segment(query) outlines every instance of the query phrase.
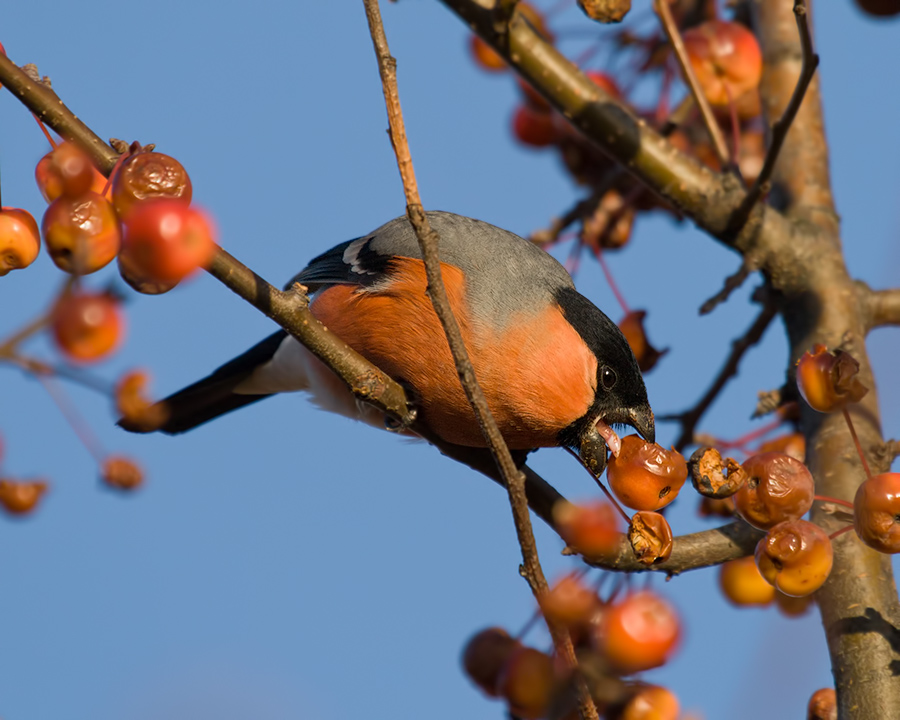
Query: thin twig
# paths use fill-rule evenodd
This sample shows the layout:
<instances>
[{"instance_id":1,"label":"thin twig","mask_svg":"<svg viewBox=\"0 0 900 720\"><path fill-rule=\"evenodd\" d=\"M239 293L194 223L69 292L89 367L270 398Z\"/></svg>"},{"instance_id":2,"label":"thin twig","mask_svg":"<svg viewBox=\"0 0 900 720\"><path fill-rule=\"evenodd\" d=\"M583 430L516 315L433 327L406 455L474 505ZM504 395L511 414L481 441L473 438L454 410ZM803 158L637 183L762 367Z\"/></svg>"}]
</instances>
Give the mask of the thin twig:
<instances>
[{"instance_id":1,"label":"thin twig","mask_svg":"<svg viewBox=\"0 0 900 720\"><path fill-rule=\"evenodd\" d=\"M720 164L724 168L730 167L733 163L721 129L709 103L700 85L689 59L678 27L673 17L667 0L654 0L653 5L675 54L685 80L699 109Z\"/></svg>"},{"instance_id":2,"label":"thin twig","mask_svg":"<svg viewBox=\"0 0 900 720\"><path fill-rule=\"evenodd\" d=\"M805 0L794 0L793 12L795 16L802 48L802 61L800 74L791 97L780 119L773 124L771 131L770 142L761 171L732 218L729 229L732 233L737 233L747 221L760 198L770 190L770 180L783 145L793 122L800 108L820 61L818 54L813 51L812 36L808 18L808 11Z\"/></svg>"},{"instance_id":3,"label":"thin twig","mask_svg":"<svg viewBox=\"0 0 900 720\"><path fill-rule=\"evenodd\" d=\"M759 341L777 313L775 303L767 301L756 319L744 334L733 341L731 350L722 368L706 392L692 409L676 415L662 416L660 420L675 420L681 423L681 432L675 444L676 449L681 451L693 442L696 426L731 378L736 375L741 360L746 351Z\"/></svg>"},{"instance_id":4,"label":"thin twig","mask_svg":"<svg viewBox=\"0 0 900 720\"><path fill-rule=\"evenodd\" d=\"M442 277L438 245L440 237L430 226L419 196L400 105L396 76L396 60L391 56L381 18L378 0L363 0L381 77L390 129L390 136L403 183L409 220L414 229L421 249L427 277L427 291L445 333L463 388L506 484L523 560L522 572L536 597L545 594L549 588L541 567L532 528L525 487L525 477L518 469L488 407L486 399L478 383L456 319L450 307ZM578 667L573 645L567 629L547 621L558 655L572 669ZM589 692L583 682L578 682L579 708L582 718L596 720L600 717Z\"/></svg>"},{"instance_id":5,"label":"thin twig","mask_svg":"<svg viewBox=\"0 0 900 720\"><path fill-rule=\"evenodd\" d=\"M753 271L754 269L745 259L737 271L726 278L722 289L703 303L698 311L701 316L711 313L717 306L725 302L735 290L739 289Z\"/></svg>"}]
</instances>

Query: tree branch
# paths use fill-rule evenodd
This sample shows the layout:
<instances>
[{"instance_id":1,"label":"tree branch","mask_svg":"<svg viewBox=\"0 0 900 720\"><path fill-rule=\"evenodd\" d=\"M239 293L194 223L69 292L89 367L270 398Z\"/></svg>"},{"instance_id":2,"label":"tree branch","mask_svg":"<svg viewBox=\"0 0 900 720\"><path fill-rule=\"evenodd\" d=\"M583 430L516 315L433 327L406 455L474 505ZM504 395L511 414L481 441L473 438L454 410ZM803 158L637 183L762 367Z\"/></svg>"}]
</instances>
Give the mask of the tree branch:
<instances>
[{"instance_id":1,"label":"tree branch","mask_svg":"<svg viewBox=\"0 0 900 720\"><path fill-rule=\"evenodd\" d=\"M390 54L377 0L363 0L381 77L390 129L390 136L403 184L407 205L407 213L421 248L427 279L427 291L435 311L443 327L462 386L506 486L523 561L522 572L536 598L546 594L549 587L541 567L532 527L525 486L525 475L518 470L478 383L459 326L450 306L443 281L439 253L439 235L431 227L420 200L405 131L396 80L396 61ZM573 644L566 626L547 620L548 626L558 654L568 668L574 670L578 667ZM582 720L599 720L599 714L588 689L582 680L577 683L579 712ZM501 7L511 15L516 8L513 1Z\"/></svg>"},{"instance_id":2,"label":"tree branch","mask_svg":"<svg viewBox=\"0 0 900 720\"><path fill-rule=\"evenodd\" d=\"M900 325L900 289L896 288L876 291L869 288L863 284L860 284L861 298L866 316L866 324L867 332L873 328L891 325Z\"/></svg>"},{"instance_id":3,"label":"tree branch","mask_svg":"<svg viewBox=\"0 0 900 720\"><path fill-rule=\"evenodd\" d=\"M762 168L760 172L735 215L734 220L736 228L742 226L761 197L769 192L771 188L770 181L784 144L796 116L802 105L819 63L819 57L813 50L812 38L807 9L805 0L794 0L793 12L795 17L801 46L801 66L800 73L790 97L779 120L775 122L771 129L769 144ZM762 93L770 98L771 94Z\"/></svg>"}]
</instances>

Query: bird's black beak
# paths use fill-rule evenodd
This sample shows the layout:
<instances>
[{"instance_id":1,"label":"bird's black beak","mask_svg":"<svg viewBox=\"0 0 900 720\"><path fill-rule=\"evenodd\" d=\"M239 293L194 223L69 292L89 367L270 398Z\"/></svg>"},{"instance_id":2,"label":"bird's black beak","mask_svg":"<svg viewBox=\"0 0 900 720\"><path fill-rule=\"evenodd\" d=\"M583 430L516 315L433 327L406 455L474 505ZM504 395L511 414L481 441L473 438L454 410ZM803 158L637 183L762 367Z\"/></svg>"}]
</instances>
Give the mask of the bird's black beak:
<instances>
[{"instance_id":1,"label":"bird's black beak","mask_svg":"<svg viewBox=\"0 0 900 720\"><path fill-rule=\"evenodd\" d=\"M634 428L644 440L651 443L655 443L655 420L654 415L648 404L637 409L628 410L628 419L623 421Z\"/></svg>"},{"instance_id":2,"label":"bird's black beak","mask_svg":"<svg viewBox=\"0 0 900 720\"><path fill-rule=\"evenodd\" d=\"M606 468L609 446L606 439L598 429L598 423L591 423L580 436L578 452L580 461L598 478ZM647 442L655 442L655 421L653 413L648 404L638 408L616 412L599 419L599 423L607 432L612 434L609 440L617 440L609 425L614 423L631 425Z\"/></svg>"}]
</instances>

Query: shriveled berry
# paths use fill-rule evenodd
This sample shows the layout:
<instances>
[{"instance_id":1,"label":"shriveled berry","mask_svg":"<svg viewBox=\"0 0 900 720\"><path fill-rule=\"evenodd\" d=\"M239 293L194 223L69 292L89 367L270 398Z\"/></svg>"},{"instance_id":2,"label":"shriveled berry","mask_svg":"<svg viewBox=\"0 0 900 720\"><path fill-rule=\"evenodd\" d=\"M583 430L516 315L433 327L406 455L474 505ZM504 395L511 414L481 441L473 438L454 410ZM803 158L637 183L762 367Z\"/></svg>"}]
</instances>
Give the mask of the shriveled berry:
<instances>
[{"instance_id":1,"label":"shriveled berry","mask_svg":"<svg viewBox=\"0 0 900 720\"><path fill-rule=\"evenodd\" d=\"M131 491L139 487L144 482L144 473L132 459L122 456L110 456L105 460L101 469L100 479L108 486L115 489L125 491Z\"/></svg>"},{"instance_id":2,"label":"shriveled berry","mask_svg":"<svg viewBox=\"0 0 900 720\"><path fill-rule=\"evenodd\" d=\"M769 530L768 534L758 543L755 554L756 563L763 577L784 594L799 597L810 594L822 586L827 579L833 565L833 548L828 535L816 525L807 521L798 519L780 523Z\"/></svg>"},{"instance_id":3,"label":"shriveled berry","mask_svg":"<svg viewBox=\"0 0 900 720\"><path fill-rule=\"evenodd\" d=\"M121 235L118 219L110 203L96 193L89 192L76 198L61 196L50 205L44 215L42 223L42 232L45 244L53 262L63 271L80 275L92 273L110 263L119 251Z\"/></svg>"},{"instance_id":4,"label":"shriveled berry","mask_svg":"<svg viewBox=\"0 0 900 720\"><path fill-rule=\"evenodd\" d=\"M900 473L889 472L873 476L865 481L859 486L854 501L854 527L858 536L868 546L880 552L892 554L900 552Z\"/></svg>"},{"instance_id":5,"label":"shriveled berry","mask_svg":"<svg viewBox=\"0 0 900 720\"><path fill-rule=\"evenodd\" d=\"M746 480L734 497L736 510L748 523L759 529L766 530L784 521L800 518L811 509L815 491L812 475L804 464L787 455L780 453L761 453L746 460L743 464Z\"/></svg>"},{"instance_id":6,"label":"shriveled berry","mask_svg":"<svg viewBox=\"0 0 900 720\"><path fill-rule=\"evenodd\" d=\"M165 403L154 403L146 397L145 391L149 381L148 373L141 371L132 371L122 376L116 384L114 394L116 409L122 420L126 422L130 428L138 429L143 432L149 432L157 429L165 423L169 416L169 411Z\"/></svg>"},{"instance_id":7,"label":"shriveled berry","mask_svg":"<svg viewBox=\"0 0 900 720\"><path fill-rule=\"evenodd\" d=\"M16 481L8 479L0 479L0 505L11 515L26 515L33 511L37 506L49 485L43 481Z\"/></svg>"},{"instance_id":8,"label":"shriveled berry","mask_svg":"<svg viewBox=\"0 0 900 720\"><path fill-rule=\"evenodd\" d=\"M817 344L811 352L807 351L797 362L797 382L799 391L810 407L820 412L828 413L840 410L849 404L859 402L869 391L858 378L859 364L849 353L839 350L831 354L823 344Z\"/></svg>"},{"instance_id":9,"label":"shriveled berry","mask_svg":"<svg viewBox=\"0 0 900 720\"><path fill-rule=\"evenodd\" d=\"M179 201L189 205L192 197L192 184L184 167L174 158L160 152L139 152L123 161L113 180L112 187L112 202L120 218L124 220L136 205L146 200L162 198Z\"/></svg>"},{"instance_id":10,"label":"shriveled berry","mask_svg":"<svg viewBox=\"0 0 900 720\"><path fill-rule=\"evenodd\" d=\"M730 456L723 461L718 449L710 447L701 447L694 452L688 462L688 467L695 490L705 497L720 499L732 496L741 488L746 479L746 474L741 465Z\"/></svg>"},{"instance_id":11,"label":"shriveled berry","mask_svg":"<svg viewBox=\"0 0 900 720\"><path fill-rule=\"evenodd\" d=\"M50 203L62 195L74 198L91 191L101 194L107 183L107 179L97 170L85 152L70 142L63 142L44 156L38 163L35 169L35 178L39 188L46 201Z\"/></svg>"},{"instance_id":12,"label":"shriveled berry","mask_svg":"<svg viewBox=\"0 0 900 720\"><path fill-rule=\"evenodd\" d=\"M648 566L669 559L673 548L673 534L670 526L664 516L659 513L650 511L638 511L633 515L628 532L628 538L635 555L640 562Z\"/></svg>"}]
</instances>

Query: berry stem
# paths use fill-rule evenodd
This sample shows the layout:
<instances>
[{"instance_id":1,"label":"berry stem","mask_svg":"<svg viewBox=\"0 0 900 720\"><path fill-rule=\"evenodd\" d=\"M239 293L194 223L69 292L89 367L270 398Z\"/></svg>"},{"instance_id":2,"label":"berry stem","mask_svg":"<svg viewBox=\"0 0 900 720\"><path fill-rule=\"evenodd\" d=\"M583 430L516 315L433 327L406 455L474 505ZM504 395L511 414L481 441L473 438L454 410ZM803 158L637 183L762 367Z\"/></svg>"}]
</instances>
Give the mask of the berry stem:
<instances>
[{"instance_id":1,"label":"berry stem","mask_svg":"<svg viewBox=\"0 0 900 720\"><path fill-rule=\"evenodd\" d=\"M819 495L814 495L814 500L822 502L826 502L835 504L843 506L848 508L852 510L854 507L853 503L845 500L834 498L829 496Z\"/></svg>"},{"instance_id":2,"label":"berry stem","mask_svg":"<svg viewBox=\"0 0 900 720\"><path fill-rule=\"evenodd\" d=\"M631 526L631 517L626 513L612 494L598 476L595 476L593 472L583 464L577 452L566 446L566 451L573 455L595 481L606 496L623 518L627 525Z\"/></svg>"},{"instance_id":3,"label":"berry stem","mask_svg":"<svg viewBox=\"0 0 900 720\"><path fill-rule=\"evenodd\" d=\"M872 475L854 426L848 410L845 407L842 412L849 429L866 475L867 479L871 479Z\"/></svg>"},{"instance_id":4,"label":"berry stem","mask_svg":"<svg viewBox=\"0 0 900 720\"><path fill-rule=\"evenodd\" d=\"M92 431L87 423L54 380L37 373L36 378L45 389L81 442L101 467L106 455L99 441Z\"/></svg>"},{"instance_id":5,"label":"berry stem","mask_svg":"<svg viewBox=\"0 0 900 720\"><path fill-rule=\"evenodd\" d=\"M53 138L42 121L36 115L32 114L35 120L51 146L54 150L58 144Z\"/></svg>"},{"instance_id":6,"label":"berry stem","mask_svg":"<svg viewBox=\"0 0 900 720\"><path fill-rule=\"evenodd\" d=\"M833 541L834 540L844 534L854 529L854 525L851 523L829 535L829 539Z\"/></svg>"},{"instance_id":7,"label":"berry stem","mask_svg":"<svg viewBox=\"0 0 900 720\"><path fill-rule=\"evenodd\" d=\"M608 283L612 291L620 305L624 313L627 314L631 311L623 295L620 291L606 262L603 250L599 248L595 254Z\"/></svg>"}]
</instances>

